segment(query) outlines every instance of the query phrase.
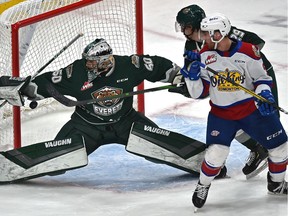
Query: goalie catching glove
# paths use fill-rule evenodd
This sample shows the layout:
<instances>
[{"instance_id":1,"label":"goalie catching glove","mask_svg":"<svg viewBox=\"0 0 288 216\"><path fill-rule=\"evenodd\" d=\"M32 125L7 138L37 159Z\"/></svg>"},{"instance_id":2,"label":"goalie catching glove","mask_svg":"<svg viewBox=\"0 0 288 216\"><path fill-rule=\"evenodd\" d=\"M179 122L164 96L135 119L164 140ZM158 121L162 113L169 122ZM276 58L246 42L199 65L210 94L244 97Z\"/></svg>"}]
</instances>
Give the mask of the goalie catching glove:
<instances>
[{"instance_id":1,"label":"goalie catching glove","mask_svg":"<svg viewBox=\"0 0 288 216\"><path fill-rule=\"evenodd\" d=\"M36 100L43 99L43 97L37 94L37 85L33 83L31 83L31 76L29 76L25 78L6 76L2 76L0 79L0 99L5 100L10 104L14 106L23 106L25 101L23 96L25 96L30 100Z\"/></svg>"}]
</instances>

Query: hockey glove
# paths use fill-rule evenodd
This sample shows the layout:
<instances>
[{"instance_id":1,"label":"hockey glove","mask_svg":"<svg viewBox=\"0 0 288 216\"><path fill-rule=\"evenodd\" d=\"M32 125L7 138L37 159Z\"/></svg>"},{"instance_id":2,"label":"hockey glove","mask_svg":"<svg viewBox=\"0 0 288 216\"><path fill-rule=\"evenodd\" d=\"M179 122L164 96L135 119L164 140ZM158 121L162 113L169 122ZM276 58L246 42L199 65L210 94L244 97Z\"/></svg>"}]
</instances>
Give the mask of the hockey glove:
<instances>
[{"instance_id":1,"label":"hockey glove","mask_svg":"<svg viewBox=\"0 0 288 216\"><path fill-rule=\"evenodd\" d=\"M30 76L26 78L14 77L6 76L2 76L0 79L0 98L7 101L10 104L14 106L23 106L24 104L24 100L22 92L23 88L24 90L30 82L31 78L31 76Z\"/></svg>"},{"instance_id":2,"label":"hockey glove","mask_svg":"<svg viewBox=\"0 0 288 216\"><path fill-rule=\"evenodd\" d=\"M191 51L187 51L187 49L184 53L184 55L185 59L186 59L191 62L196 61L200 61L201 57L200 59L200 54L196 52Z\"/></svg>"},{"instance_id":3,"label":"hockey glove","mask_svg":"<svg viewBox=\"0 0 288 216\"><path fill-rule=\"evenodd\" d=\"M25 77L27 78L15 77L7 76L3 76L1 77L0 78L0 99L6 100L8 103L14 106L23 106L25 101L24 96L31 100L36 100L43 99L43 97L42 96L37 94L37 86L29 81L31 81L31 76Z\"/></svg>"},{"instance_id":4,"label":"hockey glove","mask_svg":"<svg viewBox=\"0 0 288 216\"><path fill-rule=\"evenodd\" d=\"M277 111L276 110L275 107L271 104L258 100L260 99L255 99L256 101L256 105L262 116L267 116L272 114ZM275 103L275 101L274 97L271 92L272 91L267 90L263 90L257 95L259 95L266 99L272 103Z\"/></svg>"},{"instance_id":5,"label":"hockey glove","mask_svg":"<svg viewBox=\"0 0 288 216\"><path fill-rule=\"evenodd\" d=\"M184 81L184 76L181 76L182 78L181 82L184 82L182 86L181 84L179 87L168 89L168 92L176 93L181 94L186 97L191 98L189 91L188 91L186 83Z\"/></svg>"},{"instance_id":6,"label":"hockey glove","mask_svg":"<svg viewBox=\"0 0 288 216\"><path fill-rule=\"evenodd\" d=\"M181 73L185 78L189 78L191 80L195 81L199 79L200 77L200 65L198 61L194 61L190 63L187 67L185 66L181 69Z\"/></svg>"}]
</instances>

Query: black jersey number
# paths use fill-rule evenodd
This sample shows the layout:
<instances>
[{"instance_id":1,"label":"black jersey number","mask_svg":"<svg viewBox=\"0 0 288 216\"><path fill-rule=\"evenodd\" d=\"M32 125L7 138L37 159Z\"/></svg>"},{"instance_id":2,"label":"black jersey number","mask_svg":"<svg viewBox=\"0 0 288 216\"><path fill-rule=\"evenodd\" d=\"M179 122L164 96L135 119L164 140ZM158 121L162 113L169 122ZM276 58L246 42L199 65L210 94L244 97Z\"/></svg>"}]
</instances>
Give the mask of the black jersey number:
<instances>
[{"instance_id":1,"label":"black jersey number","mask_svg":"<svg viewBox=\"0 0 288 216\"><path fill-rule=\"evenodd\" d=\"M245 34L244 32L237 29L233 29L232 31L232 35L231 33L230 38L231 38L242 41L243 38Z\"/></svg>"}]
</instances>

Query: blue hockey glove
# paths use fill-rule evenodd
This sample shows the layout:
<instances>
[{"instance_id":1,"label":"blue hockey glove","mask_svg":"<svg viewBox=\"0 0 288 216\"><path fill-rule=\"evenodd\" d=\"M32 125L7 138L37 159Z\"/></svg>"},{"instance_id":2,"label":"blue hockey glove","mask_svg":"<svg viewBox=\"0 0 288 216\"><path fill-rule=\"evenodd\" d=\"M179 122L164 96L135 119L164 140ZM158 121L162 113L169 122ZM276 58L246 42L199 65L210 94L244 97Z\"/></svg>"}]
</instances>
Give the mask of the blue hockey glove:
<instances>
[{"instance_id":1,"label":"blue hockey glove","mask_svg":"<svg viewBox=\"0 0 288 216\"><path fill-rule=\"evenodd\" d=\"M185 66L180 70L181 74L186 78L189 78L191 80L198 80L200 77L200 65L198 61L194 61L190 63L187 67Z\"/></svg>"},{"instance_id":2,"label":"blue hockey glove","mask_svg":"<svg viewBox=\"0 0 288 216\"><path fill-rule=\"evenodd\" d=\"M196 61L200 61L201 57L200 59L200 54L196 52L191 51L187 51L187 49L184 53L184 57L189 61L191 62Z\"/></svg>"},{"instance_id":3,"label":"blue hockey glove","mask_svg":"<svg viewBox=\"0 0 288 216\"><path fill-rule=\"evenodd\" d=\"M272 114L277 111L276 110L275 107L270 104L267 103L259 100L260 99L256 99L258 109L260 112L262 116L267 116ZM272 91L267 90L263 90L257 95L259 95L266 99L272 103L275 103L275 101L274 97L271 92Z\"/></svg>"}]
</instances>

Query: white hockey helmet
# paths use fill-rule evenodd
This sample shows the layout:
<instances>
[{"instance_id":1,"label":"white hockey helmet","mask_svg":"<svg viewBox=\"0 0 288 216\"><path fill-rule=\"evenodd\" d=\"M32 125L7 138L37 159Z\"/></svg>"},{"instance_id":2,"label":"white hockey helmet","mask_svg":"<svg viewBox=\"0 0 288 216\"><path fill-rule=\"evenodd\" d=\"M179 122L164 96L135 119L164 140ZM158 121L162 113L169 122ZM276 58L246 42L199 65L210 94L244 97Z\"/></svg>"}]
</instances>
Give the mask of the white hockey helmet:
<instances>
[{"instance_id":1,"label":"white hockey helmet","mask_svg":"<svg viewBox=\"0 0 288 216\"><path fill-rule=\"evenodd\" d=\"M208 16L201 21L201 25L200 26L202 31L208 31L212 41L215 43L219 43L224 37L228 35L231 29L231 24L229 20L225 15L218 13L216 14L215 14ZM220 40L216 41L213 38L215 31L219 31L221 33L222 37Z\"/></svg>"},{"instance_id":2,"label":"white hockey helmet","mask_svg":"<svg viewBox=\"0 0 288 216\"><path fill-rule=\"evenodd\" d=\"M82 57L87 60L92 61L96 60L97 62L97 66L92 71L99 75L100 73L107 72L112 68L114 67L113 51L109 44L107 43L105 39L101 38L95 40L86 46L82 54Z\"/></svg>"}]
</instances>

